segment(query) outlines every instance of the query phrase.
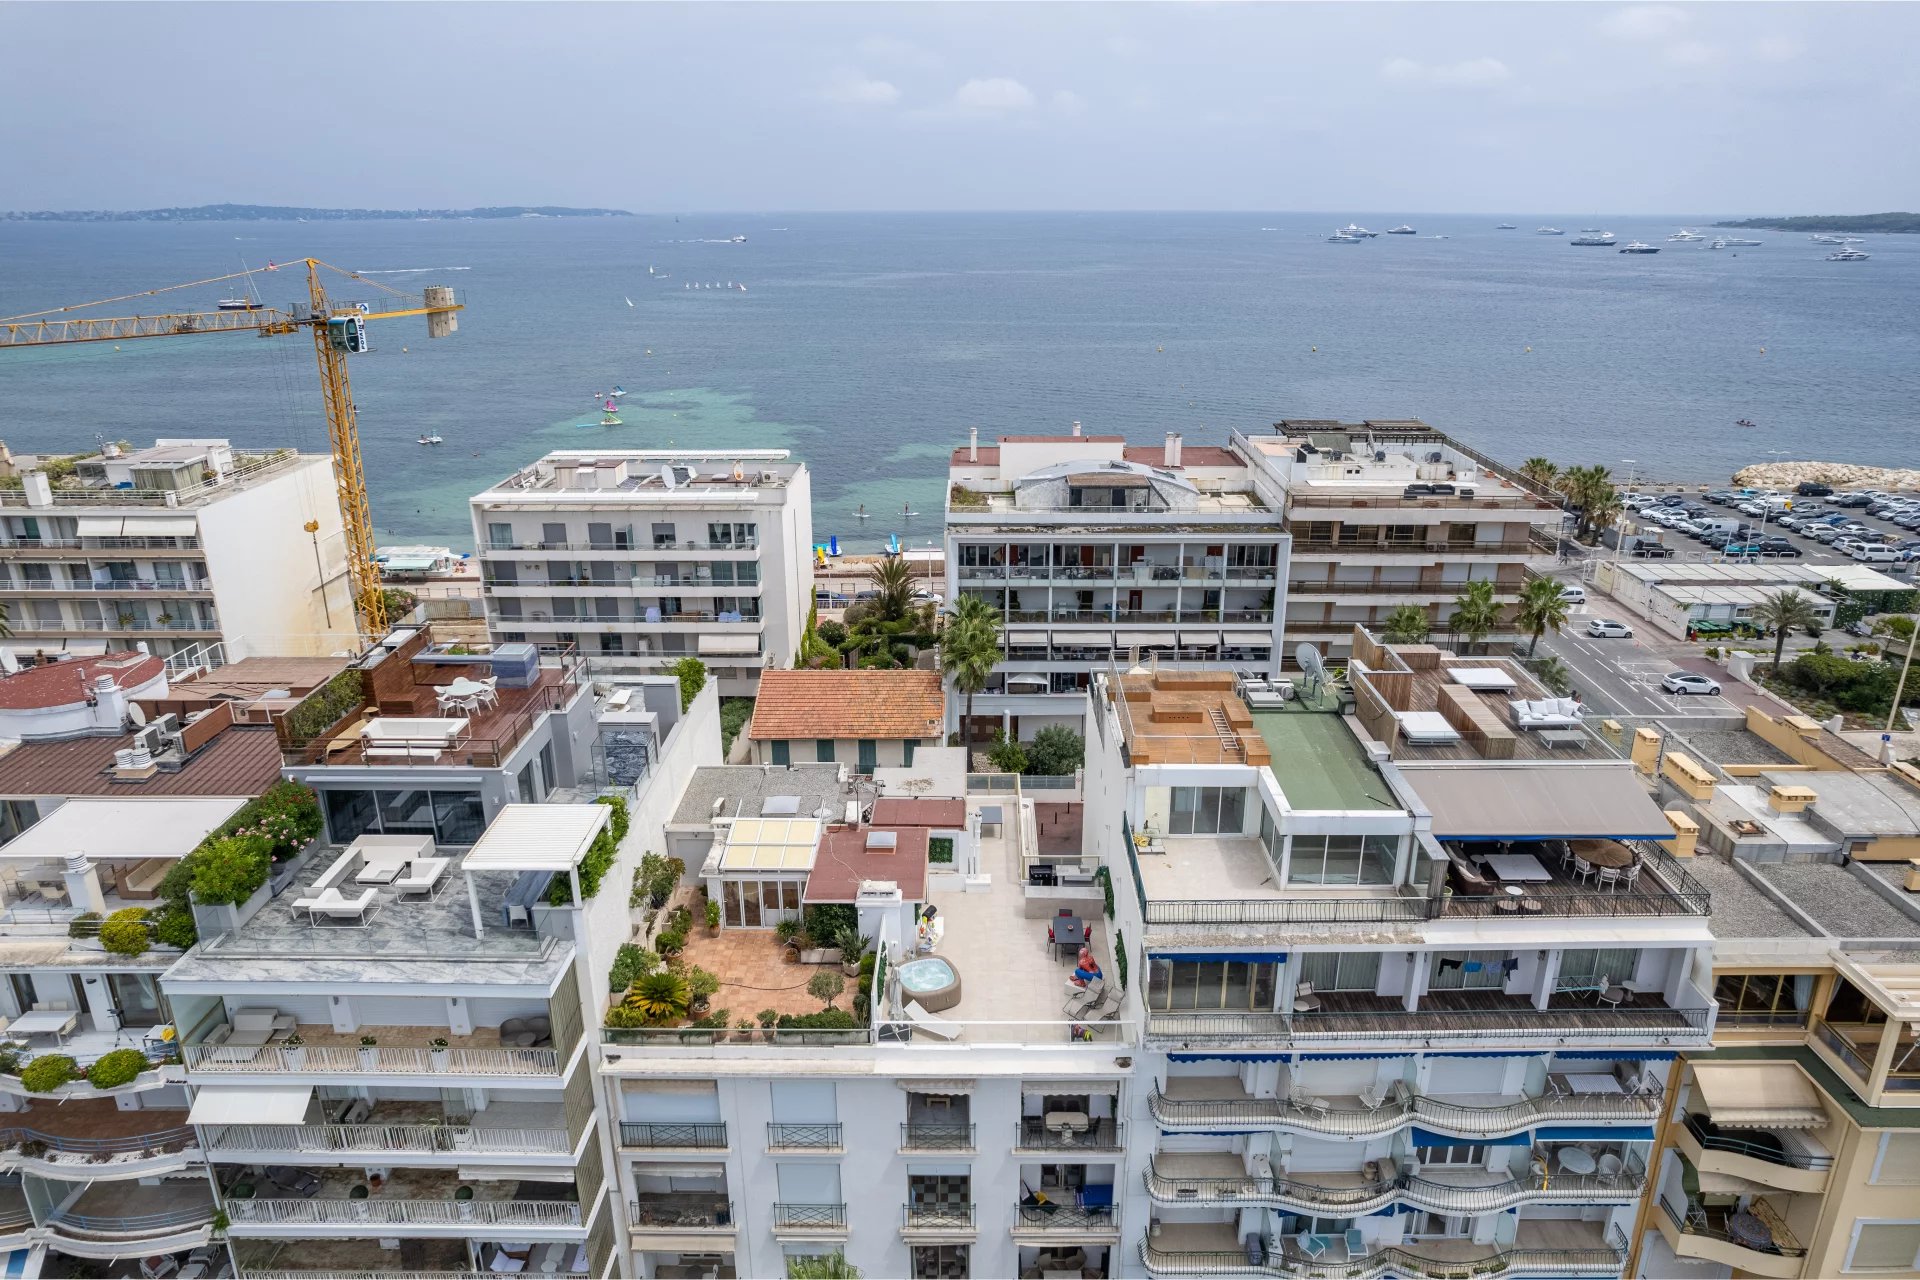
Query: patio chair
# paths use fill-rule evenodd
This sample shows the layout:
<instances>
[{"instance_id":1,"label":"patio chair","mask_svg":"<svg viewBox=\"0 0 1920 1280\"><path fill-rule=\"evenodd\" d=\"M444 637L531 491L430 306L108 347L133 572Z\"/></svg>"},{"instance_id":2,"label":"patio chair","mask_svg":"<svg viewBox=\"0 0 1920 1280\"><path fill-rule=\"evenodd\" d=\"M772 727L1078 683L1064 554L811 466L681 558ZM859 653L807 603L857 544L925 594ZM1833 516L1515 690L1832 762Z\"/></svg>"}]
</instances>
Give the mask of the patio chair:
<instances>
[{"instance_id":1,"label":"patio chair","mask_svg":"<svg viewBox=\"0 0 1920 1280\"><path fill-rule=\"evenodd\" d=\"M1597 875L1595 885L1596 889L1609 890L1617 887L1622 879L1621 869L1610 866L1602 866L1597 869Z\"/></svg>"},{"instance_id":2,"label":"patio chair","mask_svg":"<svg viewBox=\"0 0 1920 1280\"><path fill-rule=\"evenodd\" d=\"M1627 999L1630 994L1624 986L1612 983L1610 977L1602 975L1596 993L1596 1001L1617 1007Z\"/></svg>"},{"instance_id":3,"label":"patio chair","mask_svg":"<svg viewBox=\"0 0 1920 1280\"><path fill-rule=\"evenodd\" d=\"M1641 862L1635 861L1621 873L1621 886L1631 892L1635 887L1642 871L1643 866Z\"/></svg>"},{"instance_id":4,"label":"patio chair","mask_svg":"<svg viewBox=\"0 0 1920 1280\"><path fill-rule=\"evenodd\" d=\"M1296 1092L1289 1095L1288 1101L1291 1106L1305 1113L1318 1117L1325 1117L1330 1111L1330 1104L1323 1098L1314 1095Z\"/></svg>"},{"instance_id":5,"label":"patio chair","mask_svg":"<svg viewBox=\"0 0 1920 1280\"><path fill-rule=\"evenodd\" d=\"M1600 1156L1597 1162L1597 1171L1602 1176L1611 1178L1619 1174L1623 1167L1623 1163L1619 1156L1610 1152Z\"/></svg>"},{"instance_id":6,"label":"patio chair","mask_svg":"<svg viewBox=\"0 0 1920 1280\"><path fill-rule=\"evenodd\" d=\"M1331 1240L1327 1237L1303 1233L1296 1238L1297 1246L1309 1261L1318 1259L1331 1249Z\"/></svg>"},{"instance_id":7,"label":"patio chair","mask_svg":"<svg viewBox=\"0 0 1920 1280\"><path fill-rule=\"evenodd\" d=\"M1358 1229L1347 1229L1344 1234L1344 1243L1349 1259L1357 1259L1365 1256L1368 1250L1364 1233Z\"/></svg>"},{"instance_id":8,"label":"patio chair","mask_svg":"<svg viewBox=\"0 0 1920 1280\"><path fill-rule=\"evenodd\" d=\"M960 1024L940 1018L924 1009L917 1001L909 1001L904 1009L915 1030L923 1031L940 1039L952 1041L959 1037L963 1029Z\"/></svg>"},{"instance_id":9,"label":"patio chair","mask_svg":"<svg viewBox=\"0 0 1920 1280\"><path fill-rule=\"evenodd\" d=\"M1090 1008L1102 999L1106 986L1104 978L1095 978L1084 988L1079 989L1067 999L1063 1011L1069 1018L1078 1019Z\"/></svg>"},{"instance_id":10,"label":"patio chair","mask_svg":"<svg viewBox=\"0 0 1920 1280\"><path fill-rule=\"evenodd\" d=\"M266 1177L277 1186L292 1195L308 1199L318 1193L321 1186L320 1181L310 1173L288 1166L270 1166L265 1169Z\"/></svg>"},{"instance_id":11,"label":"patio chair","mask_svg":"<svg viewBox=\"0 0 1920 1280\"><path fill-rule=\"evenodd\" d=\"M1593 878L1596 874L1596 868L1581 857L1575 855L1573 862L1573 876L1576 881L1583 881Z\"/></svg>"},{"instance_id":12,"label":"patio chair","mask_svg":"<svg viewBox=\"0 0 1920 1280\"><path fill-rule=\"evenodd\" d=\"M1321 1000L1315 993L1311 982L1302 981L1297 984L1293 1007L1294 1013L1316 1012L1321 1009Z\"/></svg>"},{"instance_id":13,"label":"patio chair","mask_svg":"<svg viewBox=\"0 0 1920 1280\"><path fill-rule=\"evenodd\" d=\"M1365 1086L1358 1094L1358 1099L1368 1112L1378 1111L1386 1102L1386 1093L1376 1084Z\"/></svg>"}]
</instances>

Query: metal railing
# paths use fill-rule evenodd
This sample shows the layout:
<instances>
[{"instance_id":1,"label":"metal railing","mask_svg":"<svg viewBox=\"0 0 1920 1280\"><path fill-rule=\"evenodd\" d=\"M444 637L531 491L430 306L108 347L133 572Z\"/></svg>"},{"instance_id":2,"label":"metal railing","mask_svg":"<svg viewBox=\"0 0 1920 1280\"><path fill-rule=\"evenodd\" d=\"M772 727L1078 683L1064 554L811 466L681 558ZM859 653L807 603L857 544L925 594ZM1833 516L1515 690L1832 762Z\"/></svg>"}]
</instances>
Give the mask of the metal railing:
<instances>
[{"instance_id":1,"label":"metal railing","mask_svg":"<svg viewBox=\"0 0 1920 1280\"><path fill-rule=\"evenodd\" d=\"M939 1231L971 1231L975 1229L976 1206L972 1203L960 1204L903 1204L902 1230Z\"/></svg>"},{"instance_id":2,"label":"metal railing","mask_svg":"<svg viewBox=\"0 0 1920 1280\"><path fill-rule=\"evenodd\" d=\"M1027 1116L1017 1123L1014 1146L1018 1148L1054 1151L1118 1150L1123 1144L1124 1122L1108 1117L1091 1119L1084 1130L1048 1128L1042 1116Z\"/></svg>"},{"instance_id":3,"label":"metal railing","mask_svg":"<svg viewBox=\"0 0 1920 1280\"><path fill-rule=\"evenodd\" d=\"M24 634L55 634L64 633L113 634L127 632L216 632L221 629L218 620L173 619L164 623L154 619L131 618L123 622L116 618L113 622L80 619L58 622L47 622L30 619L22 619L11 624L13 632Z\"/></svg>"},{"instance_id":4,"label":"metal railing","mask_svg":"<svg viewBox=\"0 0 1920 1280\"><path fill-rule=\"evenodd\" d=\"M767 1147L769 1151L790 1150L837 1150L843 1147L842 1125L838 1122L818 1123L795 1123L769 1122L767 1126Z\"/></svg>"},{"instance_id":5,"label":"metal railing","mask_svg":"<svg viewBox=\"0 0 1920 1280\"><path fill-rule=\"evenodd\" d=\"M830 1029L748 1029L673 1027L602 1028L601 1032L602 1044L621 1046L682 1047L696 1048L723 1044L825 1047L869 1044L872 1037L868 1028Z\"/></svg>"},{"instance_id":6,"label":"metal railing","mask_svg":"<svg viewBox=\"0 0 1920 1280\"><path fill-rule=\"evenodd\" d=\"M248 462L236 466L224 474L180 489L151 489L110 487L77 489L52 489L53 506L124 506L189 507L200 499L218 492L239 487L256 478L284 468L299 459L300 455L290 449L279 449L267 454L252 456ZM0 490L0 506L29 506L24 490ZM250 320L242 327L253 327Z\"/></svg>"},{"instance_id":7,"label":"metal railing","mask_svg":"<svg viewBox=\"0 0 1920 1280\"><path fill-rule=\"evenodd\" d=\"M847 1206L843 1203L774 1203L773 1208L773 1231L819 1231L838 1232L847 1230Z\"/></svg>"},{"instance_id":8,"label":"metal railing","mask_svg":"<svg viewBox=\"0 0 1920 1280\"><path fill-rule=\"evenodd\" d=\"M1497 542L1453 541L1376 542L1360 543L1295 538L1292 549L1295 554L1385 555L1390 554L1451 554L1526 555L1532 543L1526 539Z\"/></svg>"},{"instance_id":9,"label":"metal railing","mask_svg":"<svg viewBox=\"0 0 1920 1280\"><path fill-rule=\"evenodd\" d=\"M190 1126L175 1126L155 1130L151 1133L95 1138L68 1137L28 1127L10 1127L0 1130L0 1149L14 1150L31 1143L43 1144L52 1152L87 1157L148 1151L161 1155L164 1148L175 1147L182 1150L197 1147L198 1141L196 1130Z\"/></svg>"},{"instance_id":10,"label":"metal railing","mask_svg":"<svg viewBox=\"0 0 1920 1280\"><path fill-rule=\"evenodd\" d=\"M735 1229L731 1200L723 1196L702 1196L690 1193L669 1193L664 1195L629 1201L629 1224L636 1230L690 1230Z\"/></svg>"},{"instance_id":11,"label":"metal railing","mask_svg":"<svg viewBox=\"0 0 1920 1280\"><path fill-rule=\"evenodd\" d=\"M56 1210L49 1216L48 1223L55 1228L79 1234L111 1236L147 1235L175 1229L203 1225L213 1220L216 1209L212 1201L179 1209L132 1215L107 1215L85 1214Z\"/></svg>"},{"instance_id":12,"label":"metal railing","mask_svg":"<svg viewBox=\"0 0 1920 1280\"><path fill-rule=\"evenodd\" d=\"M479 548L483 552L617 551L644 558L660 553L686 550L705 551L750 551L759 549L757 539L747 539L737 542L717 543L694 540L670 540L659 542L644 540L629 542L547 542L485 543Z\"/></svg>"},{"instance_id":13,"label":"metal railing","mask_svg":"<svg viewBox=\"0 0 1920 1280\"><path fill-rule=\"evenodd\" d=\"M346 1046L261 1047L199 1044L184 1045L181 1056L190 1074L375 1074L509 1076L558 1076L563 1062L554 1048L449 1048L441 1061L430 1048L381 1047L362 1049Z\"/></svg>"},{"instance_id":14,"label":"metal railing","mask_svg":"<svg viewBox=\"0 0 1920 1280\"><path fill-rule=\"evenodd\" d=\"M1834 1159L1829 1155L1786 1150L1778 1141L1771 1144L1757 1142L1717 1130L1705 1119L1690 1112L1683 1115L1683 1125L1703 1151L1712 1151L1741 1156L1783 1166L1812 1171L1824 1171L1832 1168Z\"/></svg>"},{"instance_id":15,"label":"metal railing","mask_svg":"<svg viewBox=\"0 0 1920 1280\"><path fill-rule=\"evenodd\" d=\"M680 1148L723 1149L728 1146L727 1127L724 1122L696 1123L620 1122L620 1145L631 1148Z\"/></svg>"},{"instance_id":16,"label":"metal railing","mask_svg":"<svg viewBox=\"0 0 1920 1280\"><path fill-rule=\"evenodd\" d=\"M1711 1009L1633 1008L1625 1007L1540 1010L1530 1007L1512 1009L1323 1011L1316 1013L1149 1012L1146 1030L1151 1037L1181 1040L1258 1040L1288 1043L1395 1040L1413 1033L1427 1039L1480 1038L1492 1035L1518 1040L1630 1040L1657 1037L1704 1043L1713 1021Z\"/></svg>"},{"instance_id":17,"label":"metal railing","mask_svg":"<svg viewBox=\"0 0 1920 1280\"><path fill-rule=\"evenodd\" d=\"M1039 1205L1019 1205L1015 1230L1072 1232L1111 1231L1117 1226L1114 1206L1083 1206L1050 1203Z\"/></svg>"},{"instance_id":18,"label":"metal railing","mask_svg":"<svg viewBox=\"0 0 1920 1280\"><path fill-rule=\"evenodd\" d=\"M1139 1258L1151 1276L1257 1276L1288 1280L1375 1280L1382 1276L1416 1277L1420 1280L1494 1280L1518 1273L1540 1273L1571 1277L1618 1277L1626 1263L1625 1247L1565 1249L1488 1246L1485 1255L1475 1259L1433 1258L1405 1245L1377 1248L1358 1256L1312 1260L1292 1255L1279 1241L1268 1240L1265 1263L1250 1264L1246 1250L1159 1250L1147 1239L1139 1244Z\"/></svg>"},{"instance_id":19,"label":"metal railing","mask_svg":"<svg viewBox=\"0 0 1920 1280\"><path fill-rule=\"evenodd\" d=\"M88 536L73 538L54 538L0 537L0 548L12 550L142 550L171 551L200 549L201 543L197 536Z\"/></svg>"},{"instance_id":20,"label":"metal railing","mask_svg":"<svg viewBox=\"0 0 1920 1280\"><path fill-rule=\"evenodd\" d=\"M1464 588L1464 582L1439 582L1361 583L1329 582L1324 581L1291 581L1287 588L1290 596L1325 594L1344 596L1349 595L1432 595L1450 598L1458 595ZM1518 595L1525 584L1519 582L1507 583L1494 582L1496 597L1512 597Z\"/></svg>"},{"instance_id":21,"label":"metal railing","mask_svg":"<svg viewBox=\"0 0 1920 1280\"><path fill-rule=\"evenodd\" d=\"M492 1128L463 1125L393 1124L365 1124L252 1125L206 1126L208 1149L215 1152L464 1154L473 1153L509 1154L514 1153L569 1154L572 1146L565 1128Z\"/></svg>"},{"instance_id":22,"label":"metal railing","mask_svg":"<svg viewBox=\"0 0 1920 1280\"><path fill-rule=\"evenodd\" d=\"M932 1123L911 1121L901 1124L901 1149L906 1150L970 1150L974 1148L975 1125L968 1123Z\"/></svg>"},{"instance_id":23,"label":"metal railing","mask_svg":"<svg viewBox=\"0 0 1920 1280\"><path fill-rule=\"evenodd\" d=\"M1171 1206L1253 1206L1351 1216L1366 1214L1392 1203L1402 1203L1442 1213L1482 1214L1534 1202L1581 1202L1597 1199L1617 1200L1637 1196L1644 1185L1644 1172L1635 1169L1613 1174L1576 1174L1557 1172L1517 1176L1493 1183L1459 1184L1418 1174L1401 1173L1393 1177L1332 1184L1274 1174L1231 1177L1187 1177L1160 1175L1154 1158L1142 1175L1151 1200Z\"/></svg>"},{"instance_id":24,"label":"metal railing","mask_svg":"<svg viewBox=\"0 0 1920 1280\"><path fill-rule=\"evenodd\" d=\"M1798 1029L1807 1028L1811 1019L1811 1010L1793 1010L1745 1011L1730 1008L1721 1002L1716 1025L1721 1028L1775 1028Z\"/></svg>"},{"instance_id":25,"label":"metal railing","mask_svg":"<svg viewBox=\"0 0 1920 1280\"><path fill-rule=\"evenodd\" d=\"M1440 898L1420 896L1386 896L1375 898L1300 897L1227 900L1152 899L1142 906L1145 923L1169 925L1215 924L1403 923L1431 920L1440 915Z\"/></svg>"},{"instance_id":26,"label":"metal railing","mask_svg":"<svg viewBox=\"0 0 1920 1280\"><path fill-rule=\"evenodd\" d=\"M1373 1136L1394 1131L1411 1122L1464 1137L1488 1137L1517 1132L1542 1121L1646 1120L1658 1115L1662 1101L1654 1094L1616 1095L1611 1094L1543 1095L1492 1106L1474 1106L1403 1092L1374 1108L1307 1107L1282 1098L1183 1100L1166 1098L1156 1082L1148 1097L1150 1113L1160 1126L1172 1129L1256 1126L1282 1128L1346 1137Z\"/></svg>"},{"instance_id":27,"label":"metal railing","mask_svg":"<svg viewBox=\"0 0 1920 1280\"><path fill-rule=\"evenodd\" d=\"M1776 1236L1765 1243L1733 1235L1726 1228L1713 1226L1705 1209L1698 1201L1689 1198L1683 1206L1677 1206L1667 1194L1658 1197L1662 1209L1682 1234L1703 1237L1756 1252L1791 1258L1805 1257L1806 1249L1790 1237L1783 1241Z\"/></svg>"},{"instance_id":28,"label":"metal railing","mask_svg":"<svg viewBox=\"0 0 1920 1280\"><path fill-rule=\"evenodd\" d=\"M233 1225L445 1225L474 1224L537 1227L578 1227L582 1225L581 1205L568 1201L540 1200L447 1200L365 1198L361 1199L250 1199L229 1197L224 1207Z\"/></svg>"},{"instance_id":29,"label":"metal railing","mask_svg":"<svg viewBox=\"0 0 1920 1280\"><path fill-rule=\"evenodd\" d=\"M175 581L156 579L123 579L106 581L66 582L23 580L0 584L0 595L19 592L64 593L101 593L134 594L166 592L177 593L210 593L212 589L209 579Z\"/></svg>"}]
</instances>

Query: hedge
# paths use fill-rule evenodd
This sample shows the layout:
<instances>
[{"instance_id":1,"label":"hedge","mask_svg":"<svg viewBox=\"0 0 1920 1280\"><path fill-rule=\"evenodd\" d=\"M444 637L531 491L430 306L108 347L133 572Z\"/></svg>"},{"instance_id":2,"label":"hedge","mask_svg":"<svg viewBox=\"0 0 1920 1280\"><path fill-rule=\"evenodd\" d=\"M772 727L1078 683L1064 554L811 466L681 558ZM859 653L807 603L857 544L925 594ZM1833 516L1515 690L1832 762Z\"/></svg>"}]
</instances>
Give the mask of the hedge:
<instances>
[{"instance_id":1,"label":"hedge","mask_svg":"<svg viewBox=\"0 0 1920 1280\"><path fill-rule=\"evenodd\" d=\"M135 1049L123 1048L111 1051L95 1061L86 1071L86 1078L95 1088L105 1090L120 1086L131 1082L151 1065L145 1055Z\"/></svg>"},{"instance_id":2,"label":"hedge","mask_svg":"<svg viewBox=\"0 0 1920 1280\"><path fill-rule=\"evenodd\" d=\"M297 743L316 738L364 702L364 675L360 670L348 669L341 672L288 712L281 721L288 739Z\"/></svg>"},{"instance_id":3,"label":"hedge","mask_svg":"<svg viewBox=\"0 0 1920 1280\"><path fill-rule=\"evenodd\" d=\"M19 1073L22 1086L30 1093L50 1093L75 1079L79 1072L76 1060L70 1056L55 1054L35 1058Z\"/></svg>"},{"instance_id":4,"label":"hedge","mask_svg":"<svg viewBox=\"0 0 1920 1280\"><path fill-rule=\"evenodd\" d=\"M596 895L606 875L617 859L620 844L627 832L630 820L625 799L618 795L600 797L597 802L612 809L610 820L596 837L582 860L577 872L582 900L591 899ZM547 900L550 905L560 906L573 905L570 879L563 874L555 876L549 887Z\"/></svg>"}]
</instances>

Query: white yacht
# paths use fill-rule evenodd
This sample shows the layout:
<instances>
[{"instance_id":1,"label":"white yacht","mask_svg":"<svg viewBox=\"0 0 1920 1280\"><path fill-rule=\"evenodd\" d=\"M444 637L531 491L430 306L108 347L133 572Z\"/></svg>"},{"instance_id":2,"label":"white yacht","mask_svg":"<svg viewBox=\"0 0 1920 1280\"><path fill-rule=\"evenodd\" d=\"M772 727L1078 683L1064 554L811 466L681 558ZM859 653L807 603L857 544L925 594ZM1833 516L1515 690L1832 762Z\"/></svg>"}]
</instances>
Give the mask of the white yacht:
<instances>
[{"instance_id":1,"label":"white yacht","mask_svg":"<svg viewBox=\"0 0 1920 1280\"><path fill-rule=\"evenodd\" d=\"M1325 238L1325 242L1332 243L1361 243L1363 238L1337 230Z\"/></svg>"},{"instance_id":2,"label":"white yacht","mask_svg":"<svg viewBox=\"0 0 1920 1280\"><path fill-rule=\"evenodd\" d=\"M1840 246L1845 243L1843 239L1835 235L1824 233L1814 233L1809 236L1810 241L1819 244Z\"/></svg>"},{"instance_id":3,"label":"white yacht","mask_svg":"<svg viewBox=\"0 0 1920 1280\"><path fill-rule=\"evenodd\" d=\"M1671 242L1699 242L1706 238L1689 229L1683 228L1667 238Z\"/></svg>"},{"instance_id":4,"label":"white yacht","mask_svg":"<svg viewBox=\"0 0 1920 1280\"><path fill-rule=\"evenodd\" d=\"M1518 228L1515 224L1508 223L1497 224L1495 229L1500 230L1513 230Z\"/></svg>"},{"instance_id":5,"label":"white yacht","mask_svg":"<svg viewBox=\"0 0 1920 1280\"><path fill-rule=\"evenodd\" d=\"M1379 234L1350 222L1346 227L1340 229L1339 233L1356 239L1373 238Z\"/></svg>"},{"instance_id":6,"label":"white yacht","mask_svg":"<svg viewBox=\"0 0 1920 1280\"><path fill-rule=\"evenodd\" d=\"M1727 247L1731 248L1746 247L1756 247L1762 245L1761 241L1732 236L1721 236L1716 239L1712 247Z\"/></svg>"},{"instance_id":7,"label":"white yacht","mask_svg":"<svg viewBox=\"0 0 1920 1280\"><path fill-rule=\"evenodd\" d=\"M1416 229L1407 224L1403 224L1389 229L1385 234L1392 235L1417 235Z\"/></svg>"},{"instance_id":8,"label":"white yacht","mask_svg":"<svg viewBox=\"0 0 1920 1280\"><path fill-rule=\"evenodd\" d=\"M1655 254L1661 251L1659 247L1635 240L1620 248L1618 252L1629 254Z\"/></svg>"},{"instance_id":9,"label":"white yacht","mask_svg":"<svg viewBox=\"0 0 1920 1280\"><path fill-rule=\"evenodd\" d=\"M1584 246L1601 247L1610 246L1616 243L1615 236L1611 232L1589 229L1571 239L1570 244L1576 246Z\"/></svg>"},{"instance_id":10,"label":"white yacht","mask_svg":"<svg viewBox=\"0 0 1920 1280\"><path fill-rule=\"evenodd\" d=\"M1552 236L1558 236L1566 234L1563 230L1555 227L1547 226L1541 226L1536 229L1536 234Z\"/></svg>"},{"instance_id":11,"label":"white yacht","mask_svg":"<svg viewBox=\"0 0 1920 1280\"><path fill-rule=\"evenodd\" d=\"M1854 248L1850 245L1843 245L1825 257L1827 261L1856 261L1867 260L1872 256L1868 253Z\"/></svg>"}]
</instances>

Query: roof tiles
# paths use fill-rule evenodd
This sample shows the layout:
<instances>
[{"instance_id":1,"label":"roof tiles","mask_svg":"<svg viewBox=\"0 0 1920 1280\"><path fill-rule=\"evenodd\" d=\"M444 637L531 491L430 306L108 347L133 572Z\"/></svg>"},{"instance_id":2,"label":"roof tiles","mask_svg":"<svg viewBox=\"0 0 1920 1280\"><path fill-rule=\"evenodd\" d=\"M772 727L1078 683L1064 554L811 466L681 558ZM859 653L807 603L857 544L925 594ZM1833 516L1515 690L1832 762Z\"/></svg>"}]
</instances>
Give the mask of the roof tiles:
<instances>
[{"instance_id":1,"label":"roof tiles","mask_svg":"<svg viewBox=\"0 0 1920 1280\"><path fill-rule=\"evenodd\" d=\"M912 670L770 670L763 672L748 736L754 741L809 739L923 739L941 736L945 702L938 672Z\"/></svg>"}]
</instances>

